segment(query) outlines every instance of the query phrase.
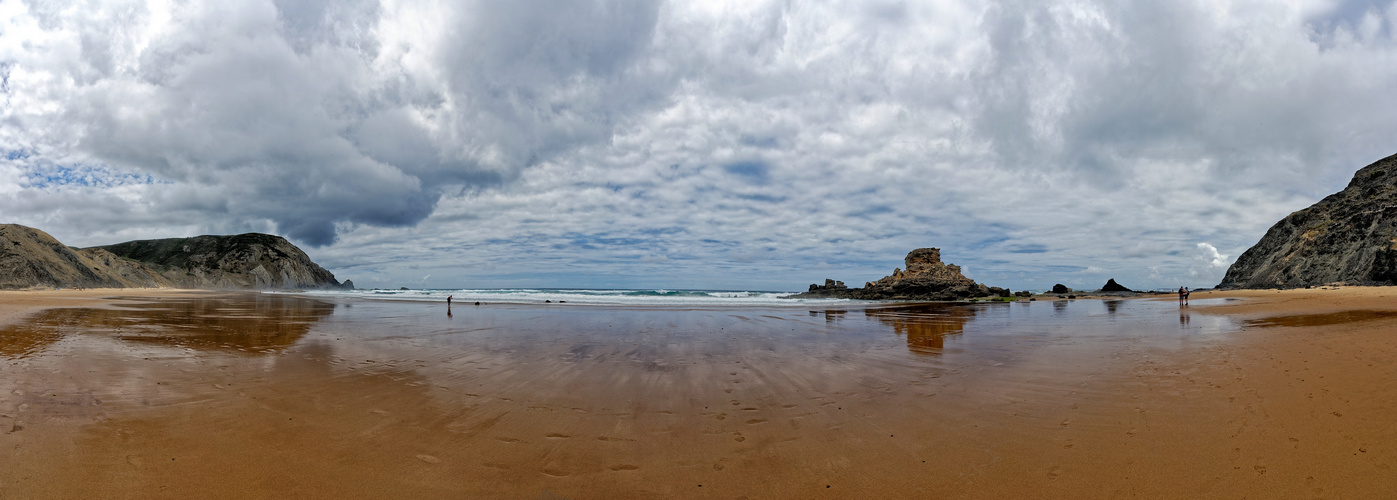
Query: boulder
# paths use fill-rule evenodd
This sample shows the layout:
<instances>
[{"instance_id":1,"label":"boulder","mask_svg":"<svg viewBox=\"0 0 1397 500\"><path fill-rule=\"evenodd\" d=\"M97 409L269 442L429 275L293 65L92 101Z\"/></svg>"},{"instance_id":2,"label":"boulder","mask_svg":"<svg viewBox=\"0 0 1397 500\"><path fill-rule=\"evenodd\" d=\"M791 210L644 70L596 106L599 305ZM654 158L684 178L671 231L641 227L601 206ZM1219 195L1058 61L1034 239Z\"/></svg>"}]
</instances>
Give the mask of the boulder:
<instances>
[{"instance_id":1,"label":"boulder","mask_svg":"<svg viewBox=\"0 0 1397 500\"><path fill-rule=\"evenodd\" d=\"M1065 293L1070 293L1071 289L1062 284L1055 284L1052 288L1052 293L1056 293L1060 294Z\"/></svg>"}]
</instances>

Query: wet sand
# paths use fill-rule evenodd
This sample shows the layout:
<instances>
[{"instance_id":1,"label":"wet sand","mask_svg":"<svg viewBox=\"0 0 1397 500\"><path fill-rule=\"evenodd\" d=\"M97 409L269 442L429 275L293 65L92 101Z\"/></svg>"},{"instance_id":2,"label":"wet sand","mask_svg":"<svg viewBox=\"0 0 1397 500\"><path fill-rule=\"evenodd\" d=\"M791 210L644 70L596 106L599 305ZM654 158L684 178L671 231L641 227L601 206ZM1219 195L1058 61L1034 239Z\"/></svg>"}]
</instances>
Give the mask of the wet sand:
<instances>
[{"instance_id":1,"label":"wet sand","mask_svg":"<svg viewBox=\"0 0 1397 500\"><path fill-rule=\"evenodd\" d=\"M1212 497L1383 497L1397 490L1397 289L1348 288L1196 295L1187 309L1168 299L1046 301L971 305L924 305L811 311L803 308L632 308L560 305L457 305L449 318L443 304L315 299L293 295L128 291L0 292L0 498L385 498L505 498Z\"/></svg>"}]
</instances>

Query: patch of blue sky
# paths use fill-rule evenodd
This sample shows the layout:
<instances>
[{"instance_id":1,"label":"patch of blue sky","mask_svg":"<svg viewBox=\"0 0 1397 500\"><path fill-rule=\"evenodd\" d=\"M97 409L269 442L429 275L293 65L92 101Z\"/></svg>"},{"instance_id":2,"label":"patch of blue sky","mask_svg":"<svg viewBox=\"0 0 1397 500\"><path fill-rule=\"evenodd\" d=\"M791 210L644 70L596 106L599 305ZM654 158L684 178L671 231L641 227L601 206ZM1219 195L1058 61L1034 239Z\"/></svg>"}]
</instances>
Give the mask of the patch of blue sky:
<instances>
[{"instance_id":1,"label":"patch of blue sky","mask_svg":"<svg viewBox=\"0 0 1397 500\"><path fill-rule=\"evenodd\" d=\"M1048 247L1042 244L1032 243L1030 244L1022 244L1010 245L1006 248L1006 252L1020 254L1030 254L1045 253L1049 251Z\"/></svg>"},{"instance_id":2,"label":"patch of blue sky","mask_svg":"<svg viewBox=\"0 0 1397 500\"><path fill-rule=\"evenodd\" d=\"M27 188L49 189L74 186L103 188L130 185L172 184L168 181L157 179L148 174L144 174L118 171L104 166L82 165L41 165L32 167L22 176L23 180L22 185Z\"/></svg>"}]
</instances>

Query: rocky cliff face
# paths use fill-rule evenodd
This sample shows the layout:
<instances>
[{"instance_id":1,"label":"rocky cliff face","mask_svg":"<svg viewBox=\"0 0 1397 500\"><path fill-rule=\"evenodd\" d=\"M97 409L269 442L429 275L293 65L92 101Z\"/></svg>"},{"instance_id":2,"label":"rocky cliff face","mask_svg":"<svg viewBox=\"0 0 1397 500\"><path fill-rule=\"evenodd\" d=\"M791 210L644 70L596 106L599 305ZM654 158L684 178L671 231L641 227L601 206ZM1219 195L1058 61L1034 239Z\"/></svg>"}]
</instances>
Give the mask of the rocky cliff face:
<instances>
[{"instance_id":1,"label":"rocky cliff face","mask_svg":"<svg viewBox=\"0 0 1397 500\"><path fill-rule=\"evenodd\" d=\"M846 288L841 281L826 280L826 286L812 285L809 291L795 297L831 297L867 300L906 300L929 301L958 300L975 297L992 296L1009 296L1009 290L985 286L963 276L959 266L941 263L939 248L923 248L911 251L905 258L906 270L895 269L891 275L876 281L866 283L863 288Z\"/></svg>"},{"instance_id":2,"label":"rocky cliff face","mask_svg":"<svg viewBox=\"0 0 1397 500\"><path fill-rule=\"evenodd\" d=\"M303 251L283 238L266 234L248 233L234 236L197 236L199 237L133 241L99 248L118 256L144 263L177 286L189 288L338 288L342 285L334 278L333 274L311 261Z\"/></svg>"},{"instance_id":3,"label":"rocky cliff face","mask_svg":"<svg viewBox=\"0 0 1397 500\"><path fill-rule=\"evenodd\" d=\"M0 288L50 288L54 287L131 288L168 287L216 289L305 288L343 288L332 274L313 262L298 248L281 237L254 233L232 236L202 236L191 238L134 241L110 246L79 249L67 247L43 231L14 224L0 225Z\"/></svg>"},{"instance_id":4,"label":"rocky cliff face","mask_svg":"<svg viewBox=\"0 0 1397 500\"><path fill-rule=\"evenodd\" d=\"M1292 213L1271 227L1260 241L1241 255L1227 272L1219 288L1291 288L1340 282L1350 284L1397 285L1397 154L1383 159L1359 170L1346 188L1305 209Z\"/></svg>"},{"instance_id":5,"label":"rocky cliff face","mask_svg":"<svg viewBox=\"0 0 1397 500\"><path fill-rule=\"evenodd\" d=\"M169 287L171 283L139 263L120 258L104 250L92 249L74 249L64 245L43 231L15 224L0 224L0 289L71 287Z\"/></svg>"}]
</instances>

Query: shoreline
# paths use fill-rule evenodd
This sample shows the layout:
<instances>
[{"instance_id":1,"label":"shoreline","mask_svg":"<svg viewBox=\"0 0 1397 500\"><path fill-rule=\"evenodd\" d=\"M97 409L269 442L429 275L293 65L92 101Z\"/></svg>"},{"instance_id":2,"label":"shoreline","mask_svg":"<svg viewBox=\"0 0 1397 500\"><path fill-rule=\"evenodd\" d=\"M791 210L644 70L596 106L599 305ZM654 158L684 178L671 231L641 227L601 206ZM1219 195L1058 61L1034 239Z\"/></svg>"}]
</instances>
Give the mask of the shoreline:
<instances>
[{"instance_id":1,"label":"shoreline","mask_svg":"<svg viewBox=\"0 0 1397 500\"><path fill-rule=\"evenodd\" d=\"M895 303L810 314L803 308L460 307L452 319L439 304L384 301L321 301L295 294L133 289L0 292L0 314L12 344L0 336L0 448L0 496L80 497L406 496L441 499L464 496L660 497L963 496L1141 496L1145 497L1364 496L1397 488L1397 431L1386 425L1396 404L1397 314L1344 315L1346 311L1395 311L1397 287L1195 292L1205 305L1175 307L1170 296L1021 302L1009 306Z\"/></svg>"}]
</instances>

